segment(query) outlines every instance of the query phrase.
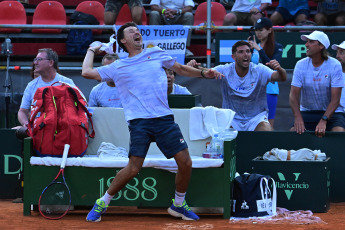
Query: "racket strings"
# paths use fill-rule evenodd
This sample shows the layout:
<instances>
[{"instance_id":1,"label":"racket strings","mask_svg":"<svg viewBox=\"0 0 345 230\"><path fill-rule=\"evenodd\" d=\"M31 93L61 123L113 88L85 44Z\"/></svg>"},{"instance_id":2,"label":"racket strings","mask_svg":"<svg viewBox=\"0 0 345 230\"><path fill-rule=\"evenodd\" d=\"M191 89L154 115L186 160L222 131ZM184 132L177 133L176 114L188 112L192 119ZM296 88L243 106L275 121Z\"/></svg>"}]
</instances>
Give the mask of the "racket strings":
<instances>
[{"instance_id":1,"label":"racket strings","mask_svg":"<svg viewBox=\"0 0 345 230\"><path fill-rule=\"evenodd\" d=\"M61 216L61 217L69 210L71 198L70 200L70 193L68 188L65 184L61 183L57 182L59 183L54 183L47 187L43 193L40 200L39 204L39 208L43 215L47 217L52 217L52 218Z\"/></svg>"}]
</instances>

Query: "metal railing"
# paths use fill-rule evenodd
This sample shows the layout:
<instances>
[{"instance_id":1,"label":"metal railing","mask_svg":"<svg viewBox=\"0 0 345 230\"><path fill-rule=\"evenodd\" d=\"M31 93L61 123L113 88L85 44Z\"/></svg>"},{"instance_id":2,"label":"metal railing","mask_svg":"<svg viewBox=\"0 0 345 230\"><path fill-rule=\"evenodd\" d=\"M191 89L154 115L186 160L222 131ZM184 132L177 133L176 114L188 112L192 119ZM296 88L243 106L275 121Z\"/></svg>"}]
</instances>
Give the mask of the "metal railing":
<instances>
[{"instance_id":1,"label":"metal railing","mask_svg":"<svg viewBox=\"0 0 345 230\"><path fill-rule=\"evenodd\" d=\"M216 29L230 31L248 31L252 29L252 26L213 26L211 23L211 0L207 0L207 17L206 26L189 26L190 29L199 30L206 30L206 40L207 42L206 47L207 67L210 68L211 66L211 35L212 31ZM28 24L24 25L14 24L1 24L0 28L7 28L30 29L93 29L112 30L114 26L110 25L32 25ZM272 28L276 31L311 31L315 30L328 31L345 31L345 26L291 26L275 26Z\"/></svg>"}]
</instances>

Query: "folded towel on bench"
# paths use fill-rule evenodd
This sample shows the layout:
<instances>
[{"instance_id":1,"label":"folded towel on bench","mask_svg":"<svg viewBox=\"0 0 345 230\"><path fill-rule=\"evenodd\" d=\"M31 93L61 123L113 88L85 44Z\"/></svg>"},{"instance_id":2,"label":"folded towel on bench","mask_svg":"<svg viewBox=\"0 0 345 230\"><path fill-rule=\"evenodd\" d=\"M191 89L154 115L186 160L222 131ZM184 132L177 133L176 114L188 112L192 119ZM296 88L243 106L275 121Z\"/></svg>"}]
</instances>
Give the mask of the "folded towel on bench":
<instances>
[{"instance_id":1,"label":"folded towel on bench","mask_svg":"<svg viewBox=\"0 0 345 230\"><path fill-rule=\"evenodd\" d=\"M84 157L68 158L66 163L66 167L71 166L76 166L98 168L96 167L111 168L122 168L128 165L128 158L116 159L108 159L110 158L102 159L99 158L95 155L85 155ZM147 155L144 162L143 167L150 167L167 170L171 172L177 172L177 167L176 163L174 159L167 159L162 155ZM192 160L192 168L200 168L221 167L223 163L223 159L208 159L197 156L191 156ZM36 157L32 156L30 159L30 164L33 165L56 166L60 166L61 162L61 158L47 157Z\"/></svg>"}]
</instances>

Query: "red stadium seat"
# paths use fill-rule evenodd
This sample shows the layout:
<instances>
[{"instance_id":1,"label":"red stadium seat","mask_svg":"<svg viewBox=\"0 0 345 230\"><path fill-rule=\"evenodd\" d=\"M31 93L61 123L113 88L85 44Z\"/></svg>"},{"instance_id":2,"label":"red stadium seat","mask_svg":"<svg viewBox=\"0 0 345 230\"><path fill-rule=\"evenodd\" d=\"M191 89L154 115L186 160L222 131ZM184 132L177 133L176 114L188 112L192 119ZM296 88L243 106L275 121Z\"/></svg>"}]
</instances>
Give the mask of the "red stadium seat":
<instances>
[{"instance_id":1,"label":"red stadium seat","mask_svg":"<svg viewBox=\"0 0 345 230\"><path fill-rule=\"evenodd\" d=\"M92 15L98 20L99 24L100 25L104 25L104 7L100 2L96 1L84 1L77 5L76 11L82 12L85 13ZM93 34L101 34L102 32L102 30L93 30Z\"/></svg>"},{"instance_id":2,"label":"red stadium seat","mask_svg":"<svg viewBox=\"0 0 345 230\"><path fill-rule=\"evenodd\" d=\"M121 9L116 19L115 25L122 25L128 22L132 22L133 20L132 18L130 9L127 4L124 4ZM147 19L146 12L143 6L142 17L142 25L147 25Z\"/></svg>"},{"instance_id":3,"label":"red stadium seat","mask_svg":"<svg viewBox=\"0 0 345 230\"><path fill-rule=\"evenodd\" d=\"M223 21L226 14L226 10L224 6L221 4L217 2L211 2L211 21L212 25L218 26L222 26L223 25ZM207 2L202 2L197 8L194 15L194 26L200 26L205 25L206 27L207 17ZM195 30L195 33L205 33L204 31L200 30ZM214 29L213 33L216 32Z\"/></svg>"},{"instance_id":4,"label":"red stadium seat","mask_svg":"<svg viewBox=\"0 0 345 230\"><path fill-rule=\"evenodd\" d=\"M60 3L64 6L75 6L75 7L80 3L86 0L59 0ZM37 5L42 2L46 0L29 0L28 3L28 4L33 5ZM95 0L99 2L104 6L106 1L107 0Z\"/></svg>"},{"instance_id":5,"label":"red stadium seat","mask_svg":"<svg viewBox=\"0 0 345 230\"><path fill-rule=\"evenodd\" d=\"M24 6L19 2L17 1L3 1L1 2L0 3L0 24L26 24L27 22L26 14ZM0 33L20 33L23 29L1 28Z\"/></svg>"},{"instance_id":6,"label":"red stadium seat","mask_svg":"<svg viewBox=\"0 0 345 230\"><path fill-rule=\"evenodd\" d=\"M44 1L40 3L39 3L36 8L34 12L32 23L34 25L66 25L66 15L65 10L63 5L57 1ZM33 34L34 33L61 33L62 29L32 29Z\"/></svg>"}]
</instances>

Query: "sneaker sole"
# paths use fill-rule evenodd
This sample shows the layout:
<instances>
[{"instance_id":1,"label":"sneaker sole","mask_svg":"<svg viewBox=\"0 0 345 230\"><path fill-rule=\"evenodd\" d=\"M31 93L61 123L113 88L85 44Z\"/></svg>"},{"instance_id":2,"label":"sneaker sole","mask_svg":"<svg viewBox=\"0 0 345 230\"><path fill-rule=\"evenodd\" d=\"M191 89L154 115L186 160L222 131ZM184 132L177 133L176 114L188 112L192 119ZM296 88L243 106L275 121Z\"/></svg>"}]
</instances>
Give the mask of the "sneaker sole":
<instances>
[{"instance_id":1,"label":"sneaker sole","mask_svg":"<svg viewBox=\"0 0 345 230\"><path fill-rule=\"evenodd\" d=\"M98 219L93 221L94 220L88 220L86 217L86 221L89 222L100 222L101 221L101 217L99 218Z\"/></svg>"},{"instance_id":2,"label":"sneaker sole","mask_svg":"<svg viewBox=\"0 0 345 230\"><path fill-rule=\"evenodd\" d=\"M176 217L182 217L183 220L189 220L196 221L196 220L185 216L185 215L182 214L173 210L169 207L168 209L168 213L173 216Z\"/></svg>"}]
</instances>

